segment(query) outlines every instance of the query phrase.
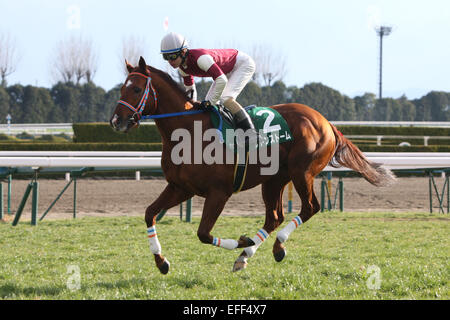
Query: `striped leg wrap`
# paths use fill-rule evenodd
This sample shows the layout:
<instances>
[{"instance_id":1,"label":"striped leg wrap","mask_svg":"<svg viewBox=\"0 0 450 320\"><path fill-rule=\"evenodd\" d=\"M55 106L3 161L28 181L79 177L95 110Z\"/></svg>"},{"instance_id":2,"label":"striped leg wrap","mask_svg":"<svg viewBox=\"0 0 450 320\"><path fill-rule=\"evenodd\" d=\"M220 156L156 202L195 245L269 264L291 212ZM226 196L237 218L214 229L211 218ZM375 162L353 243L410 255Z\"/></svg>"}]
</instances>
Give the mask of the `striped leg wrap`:
<instances>
[{"instance_id":1,"label":"striped leg wrap","mask_svg":"<svg viewBox=\"0 0 450 320\"><path fill-rule=\"evenodd\" d=\"M288 238L291 232L292 232L298 227L302 224L301 218L298 216L297 216L289 222L282 230L277 233L277 238L281 243L285 242Z\"/></svg>"},{"instance_id":2,"label":"striped leg wrap","mask_svg":"<svg viewBox=\"0 0 450 320\"><path fill-rule=\"evenodd\" d=\"M230 250L237 248L238 244L239 243L235 240L231 239L222 239L213 237L213 243L211 243L215 246L224 248Z\"/></svg>"},{"instance_id":3,"label":"striped leg wrap","mask_svg":"<svg viewBox=\"0 0 450 320\"><path fill-rule=\"evenodd\" d=\"M150 247L151 252L154 254L161 254L161 246L157 237L156 228L157 227L153 226L149 228L148 227L147 231Z\"/></svg>"},{"instance_id":4,"label":"striped leg wrap","mask_svg":"<svg viewBox=\"0 0 450 320\"><path fill-rule=\"evenodd\" d=\"M255 244L254 246L248 247L243 250L246 252L248 258L253 256L256 251L261 244L268 238L269 234L264 229L260 229L257 233L252 239Z\"/></svg>"}]
</instances>

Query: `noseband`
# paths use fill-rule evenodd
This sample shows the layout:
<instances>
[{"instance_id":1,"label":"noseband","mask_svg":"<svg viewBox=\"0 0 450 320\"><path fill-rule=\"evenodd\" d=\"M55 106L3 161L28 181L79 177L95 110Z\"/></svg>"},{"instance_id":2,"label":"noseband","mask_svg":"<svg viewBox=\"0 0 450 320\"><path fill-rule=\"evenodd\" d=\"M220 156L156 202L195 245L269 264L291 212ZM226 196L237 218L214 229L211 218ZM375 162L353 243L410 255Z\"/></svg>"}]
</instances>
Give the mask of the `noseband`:
<instances>
[{"instance_id":1,"label":"noseband","mask_svg":"<svg viewBox=\"0 0 450 320\"><path fill-rule=\"evenodd\" d=\"M133 111L134 113L132 117L135 121L139 121L142 117L142 114L145 108L145 106L147 102L150 90L151 89L153 93L154 102L155 106L155 111L157 107L157 99L156 92L151 82L151 77L138 72L133 72L129 74L129 76L134 75L138 75L143 77L147 79L146 82L146 86L143 94L137 107L135 107L123 100L119 100L118 103L123 105L127 107Z\"/></svg>"}]
</instances>

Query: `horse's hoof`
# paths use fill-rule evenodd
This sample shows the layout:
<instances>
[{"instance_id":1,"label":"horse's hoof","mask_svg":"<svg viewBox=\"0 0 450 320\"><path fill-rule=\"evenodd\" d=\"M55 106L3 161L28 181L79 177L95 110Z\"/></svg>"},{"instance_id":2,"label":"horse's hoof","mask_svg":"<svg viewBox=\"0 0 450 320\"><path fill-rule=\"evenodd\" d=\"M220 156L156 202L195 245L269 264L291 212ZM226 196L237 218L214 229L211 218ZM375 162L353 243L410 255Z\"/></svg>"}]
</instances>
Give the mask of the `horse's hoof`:
<instances>
[{"instance_id":1,"label":"horse's hoof","mask_svg":"<svg viewBox=\"0 0 450 320\"><path fill-rule=\"evenodd\" d=\"M286 250L284 249L281 250L273 254L276 261L277 262L281 262L284 258L286 254Z\"/></svg>"},{"instance_id":2,"label":"horse's hoof","mask_svg":"<svg viewBox=\"0 0 450 320\"><path fill-rule=\"evenodd\" d=\"M233 271L234 272L242 270L246 268L248 264L247 261L248 260L244 258L240 258L243 256L241 256L235 261L232 272Z\"/></svg>"},{"instance_id":3,"label":"horse's hoof","mask_svg":"<svg viewBox=\"0 0 450 320\"><path fill-rule=\"evenodd\" d=\"M170 266L169 260L165 259L160 267L159 265L158 267L159 269L162 274L167 274L169 270Z\"/></svg>"},{"instance_id":4,"label":"horse's hoof","mask_svg":"<svg viewBox=\"0 0 450 320\"><path fill-rule=\"evenodd\" d=\"M238 243L238 248L243 248L250 247L255 245L254 241L250 238L243 235L239 238Z\"/></svg>"}]
</instances>

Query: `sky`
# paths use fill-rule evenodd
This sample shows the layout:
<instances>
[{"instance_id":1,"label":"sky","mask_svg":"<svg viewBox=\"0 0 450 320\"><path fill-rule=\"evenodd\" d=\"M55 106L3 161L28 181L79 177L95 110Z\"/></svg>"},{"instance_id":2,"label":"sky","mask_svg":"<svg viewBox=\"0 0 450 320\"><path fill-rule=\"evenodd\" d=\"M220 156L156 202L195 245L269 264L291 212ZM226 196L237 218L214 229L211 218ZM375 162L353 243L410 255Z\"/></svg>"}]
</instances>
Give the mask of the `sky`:
<instances>
[{"instance_id":1,"label":"sky","mask_svg":"<svg viewBox=\"0 0 450 320\"><path fill-rule=\"evenodd\" d=\"M419 98L431 91L450 91L450 1L446 0L339 0L276 0L227 0L221 1L211 0L171 1L151 0L0 0L0 33L7 33L15 39L20 58L17 69L7 80L9 84L36 85L50 88L55 82L50 71L56 58L54 53L57 43L75 35L91 40L98 56L98 68L93 81L107 91L124 80L120 60L121 46L124 38L132 36L142 40L146 49L142 54L148 64L163 70L169 70L159 52L161 38L168 32L173 31L184 35L192 47L203 48L231 47L250 53L258 45L286 61L286 72L283 80L286 85L300 87L312 82L320 82L352 98L367 92L378 94L379 50L379 41L374 28L378 25L393 26L392 34L383 39L383 97L398 98L404 94L410 99Z\"/></svg>"}]
</instances>

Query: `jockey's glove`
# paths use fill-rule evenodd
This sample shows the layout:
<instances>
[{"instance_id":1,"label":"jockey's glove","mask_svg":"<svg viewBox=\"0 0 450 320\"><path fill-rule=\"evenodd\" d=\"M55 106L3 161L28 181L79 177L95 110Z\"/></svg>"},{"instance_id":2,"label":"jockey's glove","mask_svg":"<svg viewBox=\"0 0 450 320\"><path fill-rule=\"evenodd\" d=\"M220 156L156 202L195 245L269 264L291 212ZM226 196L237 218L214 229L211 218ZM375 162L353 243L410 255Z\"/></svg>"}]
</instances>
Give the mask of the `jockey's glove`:
<instances>
[{"instance_id":1,"label":"jockey's glove","mask_svg":"<svg viewBox=\"0 0 450 320\"><path fill-rule=\"evenodd\" d=\"M211 103L209 100L204 100L200 103L199 107L204 110L206 110L213 105Z\"/></svg>"}]
</instances>

